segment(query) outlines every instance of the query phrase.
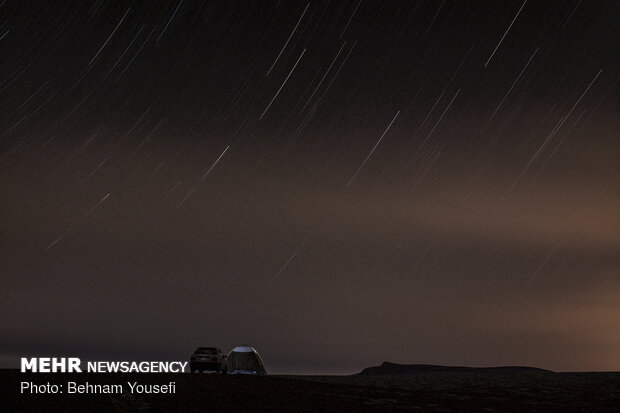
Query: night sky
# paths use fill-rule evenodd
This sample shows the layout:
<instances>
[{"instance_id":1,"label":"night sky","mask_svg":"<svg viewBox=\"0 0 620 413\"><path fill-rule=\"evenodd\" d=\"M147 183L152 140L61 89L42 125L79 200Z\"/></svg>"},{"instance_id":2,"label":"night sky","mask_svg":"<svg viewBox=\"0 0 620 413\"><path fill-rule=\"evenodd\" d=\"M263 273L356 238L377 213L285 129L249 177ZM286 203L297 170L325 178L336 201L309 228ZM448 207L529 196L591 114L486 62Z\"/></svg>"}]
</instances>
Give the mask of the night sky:
<instances>
[{"instance_id":1,"label":"night sky","mask_svg":"<svg viewBox=\"0 0 620 413\"><path fill-rule=\"evenodd\" d=\"M0 365L12 366L25 356L77 356L93 360L187 359L196 346L218 346L227 351L239 343L256 346L271 373L352 373L382 361L482 366L518 364L561 370L620 370L620 91L620 3L612 1L310 1L173 1L158 2L52 1L0 1L0 253Z\"/></svg>"}]
</instances>

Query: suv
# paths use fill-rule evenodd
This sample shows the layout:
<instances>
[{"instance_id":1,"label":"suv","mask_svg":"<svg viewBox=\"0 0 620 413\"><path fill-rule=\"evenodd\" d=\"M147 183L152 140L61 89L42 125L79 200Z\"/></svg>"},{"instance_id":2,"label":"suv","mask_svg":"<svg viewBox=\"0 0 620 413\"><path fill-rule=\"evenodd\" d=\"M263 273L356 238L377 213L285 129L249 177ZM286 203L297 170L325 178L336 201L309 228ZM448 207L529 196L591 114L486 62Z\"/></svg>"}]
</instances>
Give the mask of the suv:
<instances>
[{"instance_id":1,"label":"suv","mask_svg":"<svg viewBox=\"0 0 620 413\"><path fill-rule=\"evenodd\" d=\"M219 348L213 347L200 347L195 350L190 359L190 371L193 372L197 371L201 372L206 371L214 371L222 374L226 373L226 357Z\"/></svg>"}]
</instances>

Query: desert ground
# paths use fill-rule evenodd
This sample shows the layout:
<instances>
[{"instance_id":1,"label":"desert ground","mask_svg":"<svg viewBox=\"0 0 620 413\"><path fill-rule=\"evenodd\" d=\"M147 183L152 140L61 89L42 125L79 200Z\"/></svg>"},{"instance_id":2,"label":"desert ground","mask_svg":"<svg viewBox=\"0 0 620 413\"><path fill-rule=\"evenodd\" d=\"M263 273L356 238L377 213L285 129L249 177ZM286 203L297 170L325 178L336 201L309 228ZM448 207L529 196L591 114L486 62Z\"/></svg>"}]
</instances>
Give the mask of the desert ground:
<instances>
[{"instance_id":1,"label":"desert ground","mask_svg":"<svg viewBox=\"0 0 620 413\"><path fill-rule=\"evenodd\" d=\"M123 412L149 411L170 412L381 412L552 412L620 412L620 373L558 373L541 371L525 372L433 371L410 375L299 376L232 376L208 374L23 374L16 370L1 370L0 385L3 411L18 412ZM176 383L176 394L142 395L129 393L127 385L123 394L20 394L21 381L62 384L71 381L95 384L116 384L136 381L146 384L165 384L172 381Z\"/></svg>"}]
</instances>

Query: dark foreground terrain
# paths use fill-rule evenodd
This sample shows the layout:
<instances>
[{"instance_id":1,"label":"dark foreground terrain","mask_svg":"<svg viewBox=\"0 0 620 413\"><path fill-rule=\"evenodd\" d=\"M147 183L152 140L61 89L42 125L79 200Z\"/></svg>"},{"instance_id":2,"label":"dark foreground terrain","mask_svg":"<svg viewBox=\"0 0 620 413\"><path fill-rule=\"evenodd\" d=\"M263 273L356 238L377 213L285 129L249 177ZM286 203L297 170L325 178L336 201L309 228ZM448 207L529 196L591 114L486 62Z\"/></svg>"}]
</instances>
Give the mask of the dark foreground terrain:
<instances>
[{"instance_id":1,"label":"dark foreground terrain","mask_svg":"<svg viewBox=\"0 0 620 413\"><path fill-rule=\"evenodd\" d=\"M299 376L228 376L193 374L22 374L14 370L1 370L0 375L0 411L31 412L125 412L148 411L173 412L204 412L209 411L240 412L437 412L620 412L620 373L557 373L542 371L429 371L411 375ZM72 381L82 384L123 384L124 392L120 394L20 394L21 381L31 381L38 384L65 384ZM143 384L165 384L172 381L176 382L176 394L130 394L127 381L137 381Z\"/></svg>"}]
</instances>

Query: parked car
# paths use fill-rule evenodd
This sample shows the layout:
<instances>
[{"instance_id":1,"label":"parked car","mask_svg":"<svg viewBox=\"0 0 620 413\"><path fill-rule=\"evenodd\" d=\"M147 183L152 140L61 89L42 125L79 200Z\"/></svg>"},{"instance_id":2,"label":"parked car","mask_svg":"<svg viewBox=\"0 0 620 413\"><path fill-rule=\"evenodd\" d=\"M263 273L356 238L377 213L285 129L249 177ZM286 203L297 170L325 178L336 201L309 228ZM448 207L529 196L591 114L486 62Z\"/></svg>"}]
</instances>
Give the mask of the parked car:
<instances>
[{"instance_id":1,"label":"parked car","mask_svg":"<svg viewBox=\"0 0 620 413\"><path fill-rule=\"evenodd\" d=\"M226 373L227 368L226 365L226 357L220 349L216 347L200 347L195 350L190 359L190 372L199 372L210 371L217 372L222 374Z\"/></svg>"}]
</instances>

